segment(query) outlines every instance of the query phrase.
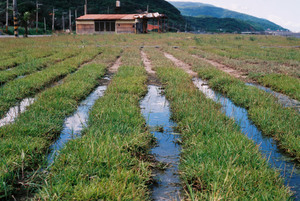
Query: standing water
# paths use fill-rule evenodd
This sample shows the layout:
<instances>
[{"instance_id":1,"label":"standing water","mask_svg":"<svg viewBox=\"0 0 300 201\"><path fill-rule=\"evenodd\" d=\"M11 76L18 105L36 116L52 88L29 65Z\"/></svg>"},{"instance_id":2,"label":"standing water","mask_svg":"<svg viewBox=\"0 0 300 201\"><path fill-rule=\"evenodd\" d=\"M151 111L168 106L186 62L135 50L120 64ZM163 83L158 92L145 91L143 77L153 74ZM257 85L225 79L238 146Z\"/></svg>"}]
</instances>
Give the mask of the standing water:
<instances>
[{"instance_id":1,"label":"standing water","mask_svg":"<svg viewBox=\"0 0 300 201\"><path fill-rule=\"evenodd\" d=\"M300 102L285 95L274 91L269 88L256 84L248 83L245 85L252 86L253 86L264 91L268 93L270 93L277 98L278 98L278 102L284 106L285 107L290 107L296 109L299 113L300 111Z\"/></svg>"},{"instance_id":2,"label":"standing water","mask_svg":"<svg viewBox=\"0 0 300 201\"><path fill-rule=\"evenodd\" d=\"M170 120L171 115L168 101L166 100L165 96L161 95L161 90L158 86L149 85L148 88L148 93L145 97L141 102L142 113L146 120L147 124L150 128L152 132L157 139L157 146L152 149L152 153L155 157L157 161L161 163L166 164L166 169L162 171L158 170L155 171L155 178L158 180L156 184L153 185L152 190L152 200L180 200L180 193L181 189L180 181L178 173L178 169L180 150L180 146L175 142L180 138L178 134L174 133L173 127L177 125Z\"/></svg>"},{"instance_id":3,"label":"standing water","mask_svg":"<svg viewBox=\"0 0 300 201\"><path fill-rule=\"evenodd\" d=\"M25 112L26 108L32 104L36 100L33 98L26 98L22 100L17 106L11 107L7 113L4 118L0 119L0 127L1 127L14 122L17 117L22 113Z\"/></svg>"},{"instance_id":4,"label":"standing water","mask_svg":"<svg viewBox=\"0 0 300 201\"><path fill-rule=\"evenodd\" d=\"M281 175L285 180L285 184L291 187L291 189L295 194L294 196L295 200L300 200L300 163L296 162L290 157L281 152L273 138L264 136L262 134L251 121L248 117L248 113L246 109L237 106L229 99L220 94L215 92L208 87L207 83L198 78L194 80L194 84L209 98L214 100L222 105L222 109L226 116L234 118L236 123L241 127L241 131L249 138L253 140L259 147L263 155L268 161L271 166L272 167L279 171Z\"/></svg>"},{"instance_id":5,"label":"standing water","mask_svg":"<svg viewBox=\"0 0 300 201\"><path fill-rule=\"evenodd\" d=\"M103 96L105 91L106 91L107 87L102 85L102 86L97 87L84 101L82 101L75 113L71 116L67 118L66 119L63 126L63 129L60 135L58 140L53 144L50 147L50 152L48 156L48 167L51 166L54 161L55 157L58 155L59 151L63 148L67 141L74 139L80 136L82 131L87 125L88 118L89 116L89 112L92 106L95 104L96 100ZM107 77L103 79L109 80L109 78Z\"/></svg>"}]
</instances>

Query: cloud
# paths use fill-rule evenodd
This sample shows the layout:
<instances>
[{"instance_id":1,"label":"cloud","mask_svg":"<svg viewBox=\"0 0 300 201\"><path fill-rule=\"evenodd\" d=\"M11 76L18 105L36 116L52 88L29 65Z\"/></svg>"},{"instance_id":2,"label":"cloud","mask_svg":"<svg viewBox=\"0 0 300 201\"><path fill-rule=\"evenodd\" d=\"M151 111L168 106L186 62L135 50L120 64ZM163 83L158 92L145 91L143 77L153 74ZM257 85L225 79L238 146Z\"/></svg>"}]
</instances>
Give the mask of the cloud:
<instances>
[{"instance_id":1,"label":"cloud","mask_svg":"<svg viewBox=\"0 0 300 201\"><path fill-rule=\"evenodd\" d=\"M298 22L296 23L289 20L286 20L278 16L274 15L269 15L268 14L267 19L273 22L282 26L282 27L290 29L292 31L296 32L300 32L300 22Z\"/></svg>"}]
</instances>

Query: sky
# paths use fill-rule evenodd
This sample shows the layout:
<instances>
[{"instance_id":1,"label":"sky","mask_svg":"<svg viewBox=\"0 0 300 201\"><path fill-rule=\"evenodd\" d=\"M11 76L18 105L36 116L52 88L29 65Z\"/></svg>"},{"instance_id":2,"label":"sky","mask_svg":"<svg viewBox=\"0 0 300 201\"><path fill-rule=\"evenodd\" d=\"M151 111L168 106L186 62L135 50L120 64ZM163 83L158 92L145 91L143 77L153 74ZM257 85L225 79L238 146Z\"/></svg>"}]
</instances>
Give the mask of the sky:
<instances>
[{"instance_id":1,"label":"sky","mask_svg":"<svg viewBox=\"0 0 300 201\"><path fill-rule=\"evenodd\" d=\"M243 13L251 15L257 17L266 19L271 21L277 24L294 32L300 32L300 0L169 0L167 1L197 2L210 4L215 6L224 8Z\"/></svg>"}]
</instances>

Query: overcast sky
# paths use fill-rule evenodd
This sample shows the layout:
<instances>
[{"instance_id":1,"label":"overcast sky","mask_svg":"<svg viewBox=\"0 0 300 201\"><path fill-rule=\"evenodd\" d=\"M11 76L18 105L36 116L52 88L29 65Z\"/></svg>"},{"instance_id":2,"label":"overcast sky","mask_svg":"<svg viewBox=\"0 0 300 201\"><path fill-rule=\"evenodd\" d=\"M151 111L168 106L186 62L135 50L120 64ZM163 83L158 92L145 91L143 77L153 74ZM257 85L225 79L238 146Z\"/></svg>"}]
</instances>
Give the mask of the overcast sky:
<instances>
[{"instance_id":1,"label":"overcast sky","mask_svg":"<svg viewBox=\"0 0 300 201\"><path fill-rule=\"evenodd\" d=\"M167 0L170 1L184 1L205 3L239 12L240 12L258 17L267 19L290 30L294 32L300 32L300 0Z\"/></svg>"}]
</instances>

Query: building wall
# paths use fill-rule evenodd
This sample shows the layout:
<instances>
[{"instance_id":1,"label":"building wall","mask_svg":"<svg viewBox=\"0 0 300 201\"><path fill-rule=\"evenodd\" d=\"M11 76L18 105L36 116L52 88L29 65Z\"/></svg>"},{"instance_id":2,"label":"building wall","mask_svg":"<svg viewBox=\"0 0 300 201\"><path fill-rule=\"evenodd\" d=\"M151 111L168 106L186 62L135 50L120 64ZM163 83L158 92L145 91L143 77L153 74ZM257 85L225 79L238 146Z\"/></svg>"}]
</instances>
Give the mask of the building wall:
<instances>
[{"instance_id":1,"label":"building wall","mask_svg":"<svg viewBox=\"0 0 300 201\"><path fill-rule=\"evenodd\" d=\"M117 20L115 24L116 27L115 32L118 33L136 33L136 25L135 20ZM79 34L86 34L103 33L101 32L96 32L95 29L95 22L93 21L76 21L76 33ZM112 32L106 32L109 33L114 33Z\"/></svg>"},{"instance_id":2,"label":"building wall","mask_svg":"<svg viewBox=\"0 0 300 201\"><path fill-rule=\"evenodd\" d=\"M76 21L76 33L79 34L91 34L95 33L95 28L94 21Z\"/></svg>"},{"instance_id":3,"label":"building wall","mask_svg":"<svg viewBox=\"0 0 300 201\"><path fill-rule=\"evenodd\" d=\"M116 21L116 32L119 33L134 33L136 32L135 21L133 20L127 20L125 21L120 20Z\"/></svg>"}]
</instances>

